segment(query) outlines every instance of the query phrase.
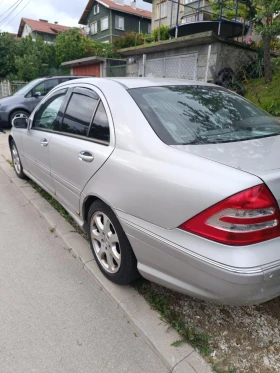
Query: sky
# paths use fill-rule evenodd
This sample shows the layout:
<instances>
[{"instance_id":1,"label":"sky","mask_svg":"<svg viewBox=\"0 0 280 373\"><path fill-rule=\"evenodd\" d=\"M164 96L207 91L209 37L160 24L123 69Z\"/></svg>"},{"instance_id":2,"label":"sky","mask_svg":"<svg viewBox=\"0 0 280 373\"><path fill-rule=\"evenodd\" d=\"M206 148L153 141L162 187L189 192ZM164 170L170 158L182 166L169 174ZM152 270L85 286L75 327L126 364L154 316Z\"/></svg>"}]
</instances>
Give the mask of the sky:
<instances>
[{"instance_id":1,"label":"sky","mask_svg":"<svg viewBox=\"0 0 280 373\"><path fill-rule=\"evenodd\" d=\"M78 26L78 22L87 4L88 0L0 0L0 32L6 32L17 33L21 18L27 18L36 20L43 19L47 20L52 23L57 22L62 25L69 26ZM145 9L151 10L151 6L141 0L136 0L137 7ZM130 0L125 0L125 3L129 4Z\"/></svg>"}]
</instances>

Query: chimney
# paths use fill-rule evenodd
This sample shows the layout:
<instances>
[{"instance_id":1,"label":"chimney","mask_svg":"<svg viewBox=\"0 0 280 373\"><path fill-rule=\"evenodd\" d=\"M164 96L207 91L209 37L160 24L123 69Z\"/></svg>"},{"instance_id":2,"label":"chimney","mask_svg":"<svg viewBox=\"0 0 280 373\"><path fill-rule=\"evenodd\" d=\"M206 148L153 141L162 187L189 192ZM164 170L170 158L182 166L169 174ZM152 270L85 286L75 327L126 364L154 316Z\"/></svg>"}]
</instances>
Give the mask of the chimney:
<instances>
[{"instance_id":1,"label":"chimney","mask_svg":"<svg viewBox=\"0 0 280 373\"><path fill-rule=\"evenodd\" d=\"M48 20L40 19L38 20L42 22L48 23Z\"/></svg>"},{"instance_id":2,"label":"chimney","mask_svg":"<svg viewBox=\"0 0 280 373\"><path fill-rule=\"evenodd\" d=\"M131 7L134 9L136 9L136 0L132 0L131 3Z\"/></svg>"},{"instance_id":3,"label":"chimney","mask_svg":"<svg viewBox=\"0 0 280 373\"><path fill-rule=\"evenodd\" d=\"M56 21L53 23L57 25L59 23Z\"/></svg>"}]
</instances>

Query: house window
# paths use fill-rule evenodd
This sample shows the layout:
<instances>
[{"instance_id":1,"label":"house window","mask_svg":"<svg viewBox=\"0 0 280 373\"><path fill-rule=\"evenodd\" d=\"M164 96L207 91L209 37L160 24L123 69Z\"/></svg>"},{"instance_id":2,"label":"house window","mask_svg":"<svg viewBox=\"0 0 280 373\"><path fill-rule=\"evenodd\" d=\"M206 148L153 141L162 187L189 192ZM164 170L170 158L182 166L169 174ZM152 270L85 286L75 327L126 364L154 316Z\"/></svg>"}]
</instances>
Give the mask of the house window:
<instances>
[{"instance_id":1,"label":"house window","mask_svg":"<svg viewBox=\"0 0 280 373\"><path fill-rule=\"evenodd\" d=\"M116 14L115 19L115 28L120 30L124 30L124 17L118 16Z\"/></svg>"},{"instance_id":2,"label":"house window","mask_svg":"<svg viewBox=\"0 0 280 373\"><path fill-rule=\"evenodd\" d=\"M91 22L90 29L92 35L97 33L98 29L97 31L97 22L93 22L92 24Z\"/></svg>"},{"instance_id":3,"label":"house window","mask_svg":"<svg viewBox=\"0 0 280 373\"><path fill-rule=\"evenodd\" d=\"M151 23L149 23L148 26L148 34L151 34Z\"/></svg>"},{"instance_id":4,"label":"house window","mask_svg":"<svg viewBox=\"0 0 280 373\"><path fill-rule=\"evenodd\" d=\"M167 1L163 1L159 3L156 6L156 17L157 19L162 18L168 17L167 16Z\"/></svg>"},{"instance_id":5,"label":"house window","mask_svg":"<svg viewBox=\"0 0 280 373\"><path fill-rule=\"evenodd\" d=\"M105 17L101 19L101 31L107 30L108 28L108 17Z\"/></svg>"},{"instance_id":6,"label":"house window","mask_svg":"<svg viewBox=\"0 0 280 373\"><path fill-rule=\"evenodd\" d=\"M185 5L188 4L195 2L197 0L185 0Z\"/></svg>"},{"instance_id":7,"label":"house window","mask_svg":"<svg viewBox=\"0 0 280 373\"><path fill-rule=\"evenodd\" d=\"M94 15L95 15L99 13L99 4L98 4L93 7Z\"/></svg>"}]
</instances>

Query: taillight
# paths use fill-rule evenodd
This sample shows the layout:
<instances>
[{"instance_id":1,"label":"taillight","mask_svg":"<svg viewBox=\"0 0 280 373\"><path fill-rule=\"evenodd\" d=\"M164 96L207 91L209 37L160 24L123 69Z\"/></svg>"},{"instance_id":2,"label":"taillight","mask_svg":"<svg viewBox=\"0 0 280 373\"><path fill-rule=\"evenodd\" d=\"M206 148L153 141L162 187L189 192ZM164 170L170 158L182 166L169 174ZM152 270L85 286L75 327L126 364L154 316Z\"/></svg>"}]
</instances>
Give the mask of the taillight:
<instances>
[{"instance_id":1,"label":"taillight","mask_svg":"<svg viewBox=\"0 0 280 373\"><path fill-rule=\"evenodd\" d=\"M184 230L221 243L229 245L247 245L256 243L275 238L280 236L280 229L279 225L280 219L280 214L278 205L274 197L265 184L261 184L232 196L211 207L182 224L179 228Z\"/></svg>"}]
</instances>

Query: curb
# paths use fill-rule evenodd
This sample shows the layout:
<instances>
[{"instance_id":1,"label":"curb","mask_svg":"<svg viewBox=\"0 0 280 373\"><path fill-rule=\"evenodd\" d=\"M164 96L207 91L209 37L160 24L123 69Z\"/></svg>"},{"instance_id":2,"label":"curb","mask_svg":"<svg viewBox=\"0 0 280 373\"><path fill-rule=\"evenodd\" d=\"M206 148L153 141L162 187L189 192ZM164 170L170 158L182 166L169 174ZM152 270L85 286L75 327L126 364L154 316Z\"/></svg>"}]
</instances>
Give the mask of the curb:
<instances>
[{"instance_id":1,"label":"curb","mask_svg":"<svg viewBox=\"0 0 280 373\"><path fill-rule=\"evenodd\" d=\"M152 309L143 297L129 285L121 286L115 284L105 278L99 269L92 253L89 243L42 197L25 181L18 178L13 169L8 163L2 154L0 154L0 169L9 177L11 181L24 197L38 212L46 221L55 234L61 239L66 249L75 257L81 261L84 269L88 272L99 287L111 300L117 308L121 310L127 319L138 333L165 364L169 368L170 372L177 373L211 373L212 371L210 367L194 349L194 348L186 343L179 347L170 346L173 342L181 339L180 335L173 329L160 320L158 313Z\"/></svg>"}]
</instances>

